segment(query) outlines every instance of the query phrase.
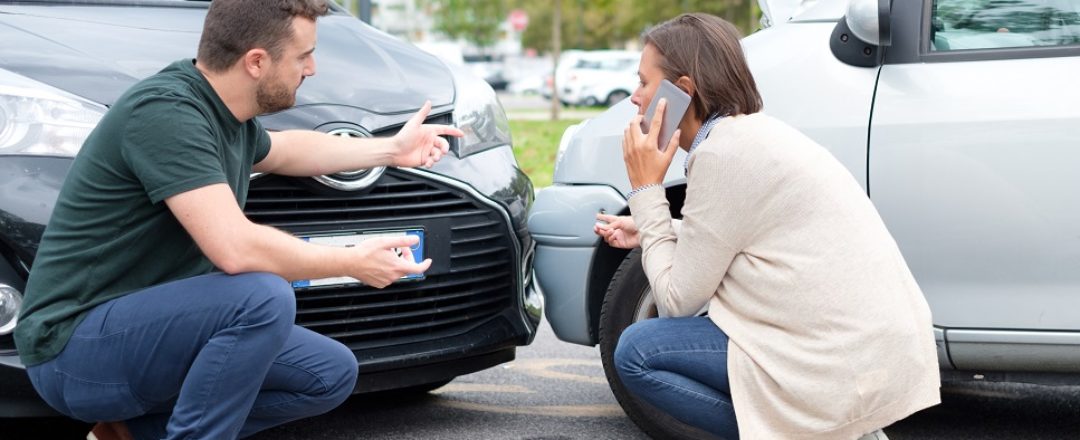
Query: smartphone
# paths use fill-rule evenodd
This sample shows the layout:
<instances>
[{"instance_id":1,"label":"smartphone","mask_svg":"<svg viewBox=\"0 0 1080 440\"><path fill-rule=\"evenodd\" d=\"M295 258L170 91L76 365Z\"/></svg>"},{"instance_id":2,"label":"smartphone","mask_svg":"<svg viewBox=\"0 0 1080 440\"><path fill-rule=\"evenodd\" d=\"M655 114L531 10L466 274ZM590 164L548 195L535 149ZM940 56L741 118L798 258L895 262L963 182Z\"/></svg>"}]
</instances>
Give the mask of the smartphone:
<instances>
[{"instance_id":1,"label":"smartphone","mask_svg":"<svg viewBox=\"0 0 1080 440\"><path fill-rule=\"evenodd\" d=\"M689 106L691 97L665 78L660 84L645 113L645 117L642 123L642 129L644 133L648 134L656 108L661 98L665 98L667 102L666 109L664 113L660 132L658 137L659 141L658 147L661 151L665 150Z\"/></svg>"}]
</instances>

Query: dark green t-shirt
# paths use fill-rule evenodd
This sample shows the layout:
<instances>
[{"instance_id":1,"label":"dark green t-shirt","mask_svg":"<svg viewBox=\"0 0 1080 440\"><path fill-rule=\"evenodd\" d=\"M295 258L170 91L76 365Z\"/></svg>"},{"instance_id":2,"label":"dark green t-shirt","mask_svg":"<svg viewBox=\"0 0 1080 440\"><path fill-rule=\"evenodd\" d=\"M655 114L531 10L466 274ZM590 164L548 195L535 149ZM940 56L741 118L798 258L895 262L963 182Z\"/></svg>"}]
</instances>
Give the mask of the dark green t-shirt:
<instances>
[{"instance_id":1,"label":"dark green t-shirt","mask_svg":"<svg viewBox=\"0 0 1080 440\"><path fill-rule=\"evenodd\" d=\"M42 239L29 278L15 340L23 363L32 365L48 361L61 352L80 320L95 306L146 287L212 272L213 266L163 202L167 197L212 184L227 183L232 189L240 206L244 207L252 165L263 159L270 150L270 137L256 120L238 121L190 60L179 61L133 86L113 105L84 143L67 176Z\"/></svg>"}]
</instances>

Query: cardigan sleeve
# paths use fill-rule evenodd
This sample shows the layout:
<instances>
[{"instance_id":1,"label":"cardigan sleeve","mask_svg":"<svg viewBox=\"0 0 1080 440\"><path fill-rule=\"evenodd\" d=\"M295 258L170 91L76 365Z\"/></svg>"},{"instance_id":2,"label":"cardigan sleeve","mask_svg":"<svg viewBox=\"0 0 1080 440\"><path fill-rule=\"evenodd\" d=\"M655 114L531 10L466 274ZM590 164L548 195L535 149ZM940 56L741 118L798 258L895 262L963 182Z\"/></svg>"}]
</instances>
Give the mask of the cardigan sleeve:
<instances>
[{"instance_id":1,"label":"cardigan sleeve","mask_svg":"<svg viewBox=\"0 0 1080 440\"><path fill-rule=\"evenodd\" d=\"M727 204L717 186L725 184L715 177L722 171L719 158L710 152L698 151L688 181L686 200L682 210L683 220L677 236L663 188L654 188L640 192L629 201L632 215L641 235L642 263L662 317L694 316L702 310L717 290L739 249L730 243L736 242L740 224L746 220L738 217L736 207Z\"/></svg>"}]
</instances>

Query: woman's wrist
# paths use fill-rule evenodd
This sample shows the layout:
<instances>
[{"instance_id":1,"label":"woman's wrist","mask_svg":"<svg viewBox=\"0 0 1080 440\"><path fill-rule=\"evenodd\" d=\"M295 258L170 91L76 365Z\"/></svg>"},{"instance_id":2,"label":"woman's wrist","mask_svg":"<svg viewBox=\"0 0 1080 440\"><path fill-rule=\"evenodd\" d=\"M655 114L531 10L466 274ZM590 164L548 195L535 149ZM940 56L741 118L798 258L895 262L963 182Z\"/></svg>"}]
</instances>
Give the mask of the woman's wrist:
<instances>
[{"instance_id":1,"label":"woman's wrist","mask_svg":"<svg viewBox=\"0 0 1080 440\"><path fill-rule=\"evenodd\" d=\"M646 190L653 188L657 188L661 187L661 183L647 183L649 184L644 184L636 187L632 187L631 191L627 195L627 200L628 200L635 195Z\"/></svg>"}]
</instances>

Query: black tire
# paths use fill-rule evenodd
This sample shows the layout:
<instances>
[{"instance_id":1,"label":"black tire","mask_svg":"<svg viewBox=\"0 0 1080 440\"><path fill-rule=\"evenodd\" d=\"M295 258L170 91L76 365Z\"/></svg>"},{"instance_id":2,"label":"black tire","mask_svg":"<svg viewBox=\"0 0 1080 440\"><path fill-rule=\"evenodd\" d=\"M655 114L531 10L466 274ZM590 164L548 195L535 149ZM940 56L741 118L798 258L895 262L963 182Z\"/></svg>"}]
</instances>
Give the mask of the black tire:
<instances>
[{"instance_id":1,"label":"black tire","mask_svg":"<svg viewBox=\"0 0 1080 440\"><path fill-rule=\"evenodd\" d=\"M605 100L605 104L609 107L613 106L618 103L625 99L630 95L627 91L619 90L615 90L609 94Z\"/></svg>"},{"instance_id":2,"label":"black tire","mask_svg":"<svg viewBox=\"0 0 1080 440\"><path fill-rule=\"evenodd\" d=\"M701 430L682 423L631 394L623 385L616 371L613 360L614 353L620 334L630 325L638 320L656 317L655 305L651 305L651 289L641 263L641 249L635 249L627 255L613 276L602 304L599 325L599 343L604 371L611 389L620 405L629 417L637 426L654 439L715 439L717 438Z\"/></svg>"}]
</instances>

